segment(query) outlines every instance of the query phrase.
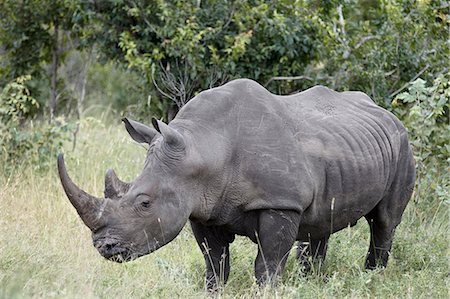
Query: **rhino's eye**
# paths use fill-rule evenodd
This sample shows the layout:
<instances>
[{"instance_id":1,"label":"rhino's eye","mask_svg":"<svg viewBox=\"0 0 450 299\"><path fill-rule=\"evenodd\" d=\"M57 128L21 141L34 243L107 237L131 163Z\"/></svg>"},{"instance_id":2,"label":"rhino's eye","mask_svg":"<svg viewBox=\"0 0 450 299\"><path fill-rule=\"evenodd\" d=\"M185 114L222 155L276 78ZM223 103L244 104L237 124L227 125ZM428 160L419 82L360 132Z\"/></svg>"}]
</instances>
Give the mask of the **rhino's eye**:
<instances>
[{"instance_id":1,"label":"rhino's eye","mask_svg":"<svg viewBox=\"0 0 450 299\"><path fill-rule=\"evenodd\" d=\"M151 203L151 198L146 194L139 194L137 197L137 201L140 206L144 208L146 208L150 207Z\"/></svg>"}]
</instances>

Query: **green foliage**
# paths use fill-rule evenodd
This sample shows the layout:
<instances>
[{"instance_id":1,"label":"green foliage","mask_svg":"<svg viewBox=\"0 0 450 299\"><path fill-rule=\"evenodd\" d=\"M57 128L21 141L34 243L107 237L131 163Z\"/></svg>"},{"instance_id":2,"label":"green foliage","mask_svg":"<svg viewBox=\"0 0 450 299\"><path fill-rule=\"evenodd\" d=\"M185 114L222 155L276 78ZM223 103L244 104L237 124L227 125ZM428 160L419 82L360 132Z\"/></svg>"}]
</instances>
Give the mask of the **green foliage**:
<instances>
[{"instance_id":1,"label":"green foliage","mask_svg":"<svg viewBox=\"0 0 450 299\"><path fill-rule=\"evenodd\" d=\"M50 43L51 37L48 31L43 28L41 22L37 22L38 19L42 19L44 14L44 10L42 6L38 6L38 1L27 1L23 3L17 1L5 0L0 3L0 42L2 45L3 55L1 55L0 84L1 85L12 79L25 74L31 74L37 78L43 71L40 65L42 57L42 46Z\"/></svg>"},{"instance_id":2,"label":"green foliage","mask_svg":"<svg viewBox=\"0 0 450 299\"><path fill-rule=\"evenodd\" d=\"M15 78L30 74L33 78L28 85L31 91L40 105L45 108L47 102L50 97L50 84L52 73L57 76L59 66L63 63L69 50L86 46L85 36L89 34L88 26L85 26L89 19L89 14L84 8L84 1L60 0L25 0L21 1L9 0L1 0L0 5L0 86L3 86ZM57 78L54 90L64 91L64 83L61 78ZM71 95L61 92L57 97L60 102L71 98Z\"/></svg>"},{"instance_id":3,"label":"green foliage","mask_svg":"<svg viewBox=\"0 0 450 299\"><path fill-rule=\"evenodd\" d=\"M85 115L97 116L104 113L106 107L112 111L111 116L117 118L121 115L126 115L149 123L151 116L162 118L165 114L168 108L168 101L161 102L155 95L153 87L145 80L141 74L134 70L126 68L123 64L116 62L111 62L103 64L95 62L90 65L88 74L86 100L84 104L86 108Z\"/></svg>"},{"instance_id":4,"label":"green foliage","mask_svg":"<svg viewBox=\"0 0 450 299\"><path fill-rule=\"evenodd\" d=\"M405 125L408 129L411 143L413 147L418 171L415 199L422 202L422 211L437 211L442 203L450 204L450 176L448 167L450 163L450 73L446 73L436 78L431 86L427 86L426 82L420 78L409 84L408 91L402 93L397 96L393 103L394 111L402 120Z\"/></svg>"},{"instance_id":5,"label":"green foliage","mask_svg":"<svg viewBox=\"0 0 450 299\"><path fill-rule=\"evenodd\" d=\"M62 146L64 142L68 140L70 131L73 129L73 125L65 122L62 118L58 119L52 124L40 124L39 121L36 125L31 121L27 122L33 115L39 106L38 102L31 95L25 83L32 78L29 75L20 77L9 83L5 86L0 95L0 160L3 161L1 170L9 172L15 169L20 169L19 164L34 165L38 168L46 168L53 160L57 152Z\"/></svg>"},{"instance_id":6,"label":"green foliage","mask_svg":"<svg viewBox=\"0 0 450 299\"><path fill-rule=\"evenodd\" d=\"M448 10L442 1L429 0L417 1L404 0L388 1L362 1L350 0L332 6L327 14L323 14L318 11L318 16L314 19L320 28L320 37L323 41L320 48L320 59L310 73L327 85L339 89L347 89L363 91L370 95L378 104L389 106L394 96L400 92L405 84L420 76L430 81L449 66L441 62L449 60L448 27Z\"/></svg>"},{"instance_id":7,"label":"green foliage","mask_svg":"<svg viewBox=\"0 0 450 299\"><path fill-rule=\"evenodd\" d=\"M150 84L156 81L164 93L174 97L176 102L182 97L180 106L198 91L209 88L231 78L246 77L264 82L276 75L295 75L301 72L308 62L316 57L315 46L315 29L301 2L263 1L146 1L105 1L95 8L103 23L108 25L108 34L102 34L99 41L103 44L102 51L112 57L124 58L129 66L141 70ZM167 81L182 82L183 91L173 89ZM111 48L112 43L118 45L123 52L117 51L117 47ZM168 72L171 76L164 76L163 72Z\"/></svg>"},{"instance_id":8,"label":"green foliage","mask_svg":"<svg viewBox=\"0 0 450 299\"><path fill-rule=\"evenodd\" d=\"M77 1L57 0L28 0L24 1L4 0L0 2L0 41L2 45L5 56L3 61L4 65L0 70L0 74L7 80L26 74L30 74L34 77L40 77L44 72L43 66L42 62L47 62L51 61L52 52L54 47L52 38L54 27L57 23L64 30L71 30L72 34L75 34L77 30L74 23L81 20L77 17L80 13Z\"/></svg>"},{"instance_id":9,"label":"green foliage","mask_svg":"<svg viewBox=\"0 0 450 299\"><path fill-rule=\"evenodd\" d=\"M0 40L3 46L0 50L5 54L0 62L0 85L22 74L31 74L48 84L48 75L43 75L45 64L50 62L54 46L52 39L56 24L65 32L60 45L74 44L78 47L90 47L95 44L104 61L118 60L139 71L144 79L136 84L147 86L139 91L143 103L151 96L153 106L137 105L133 98L129 103L143 113L166 114L171 105L181 106L198 92L237 77L248 77L268 86L272 91L287 94L319 83L341 90L351 89L367 92L377 103L388 107L393 99L408 83L419 77L431 80L448 67L441 62L449 59L448 34L448 14L445 1L437 0L356 1L316 0L292 1L205 1L115 0L87 2L83 1L44 1L29 0L22 2L6 0L0 4ZM302 80L269 81L275 76L302 76ZM33 92L42 106L47 95L40 96L33 87ZM117 101L126 102L126 96Z\"/></svg>"},{"instance_id":10,"label":"green foliage","mask_svg":"<svg viewBox=\"0 0 450 299\"><path fill-rule=\"evenodd\" d=\"M29 75L19 77L5 86L0 95L0 119L2 124L14 123L17 124L21 121L32 116L39 107L37 100L30 95L30 92L25 84L25 83L31 79L31 75Z\"/></svg>"},{"instance_id":11,"label":"green foliage","mask_svg":"<svg viewBox=\"0 0 450 299\"><path fill-rule=\"evenodd\" d=\"M449 114L450 102L450 72L435 79L433 85L427 87L424 80L418 79L410 84L408 91L400 94L396 97L394 104L400 101L405 104L403 107L396 105L395 111L409 129L409 133L412 139L412 144L415 149L417 162L425 162L428 158L433 158L445 160L450 157L450 118Z\"/></svg>"},{"instance_id":12,"label":"green foliage","mask_svg":"<svg viewBox=\"0 0 450 299\"><path fill-rule=\"evenodd\" d=\"M412 1L408 0L384 1L335 1L309 0L305 1L117 1L105 1L91 8L95 13L99 31L97 35L101 50L107 57L124 60L129 67L141 71L149 85L156 84L158 90L152 93L153 98L170 100L181 106L199 91L218 85L232 78L245 77L255 79L275 92L287 94L319 83L341 90L358 90L366 92L379 104L389 107L392 100L411 81L419 77L430 80L446 69L442 62L449 59L448 44L448 14L443 1L435 0ZM269 81L276 76L299 76L304 80Z\"/></svg>"}]
</instances>

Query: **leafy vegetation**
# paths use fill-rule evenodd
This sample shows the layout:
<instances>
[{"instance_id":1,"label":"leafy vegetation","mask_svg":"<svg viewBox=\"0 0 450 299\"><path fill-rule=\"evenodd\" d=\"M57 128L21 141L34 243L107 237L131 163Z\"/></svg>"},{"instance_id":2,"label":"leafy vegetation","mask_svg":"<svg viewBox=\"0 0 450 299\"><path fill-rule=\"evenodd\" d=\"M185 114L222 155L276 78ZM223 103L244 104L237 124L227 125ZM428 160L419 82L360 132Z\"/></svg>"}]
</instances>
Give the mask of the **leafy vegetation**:
<instances>
[{"instance_id":1,"label":"leafy vegetation","mask_svg":"<svg viewBox=\"0 0 450 299\"><path fill-rule=\"evenodd\" d=\"M448 169L450 162L450 72L436 78L430 87L424 80L418 79L410 84L407 91L398 95L393 104L395 113L401 118L408 129L415 155L417 174L416 187L414 200L420 207L420 216L424 219L437 213L444 203L447 207L450 203L450 175Z\"/></svg>"},{"instance_id":2,"label":"leafy vegetation","mask_svg":"<svg viewBox=\"0 0 450 299\"><path fill-rule=\"evenodd\" d=\"M33 165L39 168L47 168L49 164L53 165L53 158L61 147L64 142L70 138L68 134L71 130L71 124L65 122L63 118L58 118L53 124L43 124L39 122L35 123L31 121L27 122L39 109L39 105L36 99L31 96L29 90L26 85L26 81L30 80L31 76L22 76L7 84L0 95L0 155L2 163L1 172L8 172L19 169L21 164L29 165Z\"/></svg>"},{"instance_id":3,"label":"leafy vegetation","mask_svg":"<svg viewBox=\"0 0 450 299\"><path fill-rule=\"evenodd\" d=\"M232 244L232 271L228 285L219 292L218 297L270 298L337 297L448 298L449 266L450 143L449 3L438 0L322 0L276 1L249 0L239 1L164 1L158 0L70 1L0 0L0 297L175 297L208 297L203 288L203 260L188 227L175 241L150 256L128 264L118 265L102 260L90 244L90 235L64 197L54 167L57 151L71 152L66 157L73 178L93 194L102 189L102 172L110 167L116 168L124 179L133 180L143 162L145 151L129 141L118 121L124 114L149 122L150 116L171 120L182 106L200 91L239 77L253 78L277 94L289 94L321 83L337 90L361 90L400 118L407 128L416 159L417 177L415 192L397 232L388 269L368 272L362 268L368 244L368 229L364 221L331 237L327 261L311 275L303 276L293 257L289 260L282 284L277 288L258 289L253 282L253 264L256 248L242 237Z\"/></svg>"},{"instance_id":4,"label":"leafy vegetation","mask_svg":"<svg viewBox=\"0 0 450 299\"><path fill-rule=\"evenodd\" d=\"M155 2L151 5L140 5L135 2L112 2L98 9L111 26L104 45L118 44L123 51L108 52L111 56L124 58L129 66L141 71L151 83L160 80L160 96L172 99L179 107L197 91L219 84L228 78L247 77L258 81L279 93L290 93L320 83L342 90L352 89L367 92L377 103L387 106L406 84L420 76L428 80L449 69L441 62L449 59L447 20L449 16L442 1L350 1L334 1L238 1L230 3L226 1L191 1ZM273 80L279 76L295 78L292 80Z\"/></svg>"},{"instance_id":5,"label":"leafy vegetation","mask_svg":"<svg viewBox=\"0 0 450 299\"><path fill-rule=\"evenodd\" d=\"M319 73L325 78L325 83L338 89L348 89L364 91L379 104L389 108L393 98L413 81L419 77L428 80L432 80L439 75L448 71L448 65L441 62L449 60L448 27L448 8L442 1L349 1L340 5L335 5L330 11L328 15L331 21L323 17L318 20L321 30L322 42Z\"/></svg>"},{"instance_id":6,"label":"leafy vegetation","mask_svg":"<svg viewBox=\"0 0 450 299\"><path fill-rule=\"evenodd\" d=\"M31 75L38 80L34 89L36 93L51 94L47 104L51 118L55 117L59 99L62 93L57 92L61 83L58 74L58 70L69 49L79 47L78 37L89 30L81 30L80 26L85 25L85 18L81 9L82 1L55 0L49 1L24 0L24 1L5 0L0 2L0 41L2 45L3 59L0 60L0 85L23 75ZM38 81L44 81L47 88L41 85Z\"/></svg>"}]
</instances>

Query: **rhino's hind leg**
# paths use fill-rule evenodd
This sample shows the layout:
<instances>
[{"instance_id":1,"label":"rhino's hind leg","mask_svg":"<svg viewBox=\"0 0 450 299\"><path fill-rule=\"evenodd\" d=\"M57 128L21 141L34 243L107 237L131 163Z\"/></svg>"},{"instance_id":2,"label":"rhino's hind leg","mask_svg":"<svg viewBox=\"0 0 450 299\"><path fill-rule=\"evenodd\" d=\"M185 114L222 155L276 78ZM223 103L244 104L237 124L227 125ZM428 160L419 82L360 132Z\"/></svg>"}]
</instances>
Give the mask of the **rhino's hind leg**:
<instances>
[{"instance_id":1,"label":"rhino's hind leg","mask_svg":"<svg viewBox=\"0 0 450 299\"><path fill-rule=\"evenodd\" d=\"M258 246L258 254L255 263L255 276L258 284L263 284L268 282L276 284L278 276L282 274L289 253L296 239L298 231L300 219L300 214L294 211L270 210L261 210L258 221L258 228L256 234L256 238Z\"/></svg>"},{"instance_id":2,"label":"rhino's hind leg","mask_svg":"<svg viewBox=\"0 0 450 299\"><path fill-rule=\"evenodd\" d=\"M367 220L370 226L371 237L370 239L369 250L366 258L365 267L367 269L374 269L378 266L386 267L387 263L389 257L393 239L395 229L395 225L387 225L383 223L376 218L377 217L373 218L369 216Z\"/></svg>"},{"instance_id":3,"label":"rhino's hind leg","mask_svg":"<svg viewBox=\"0 0 450 299\"><path fill-rule=\"evenodd\" d=\"M207 226L191 221L191 226L198 244L204 256L206 267L206 288L210 291L215 291L221 283L225 284L228 279L230 271L230 263L229 244L233 242L234 238L234 235L221 227Z\"/></svg>"},{"instance_id":4,"label":"rhino's hind leg","mask_svg":"<svg viewBox=\"0 0 450 299\"><path fill-rule=\"evenodd\" d=\"M389 257L395 230L401 220L402 216L407 204L410 199L413 192L415 177L414 161L411 159L402 158L399 164L402 171L396 178L388 192L372 211L369 212L365 217L369 224L371 234L370 243L365 265L366 269L373 269L379 266L386 266Z\"/></svg>"},{"instance_id":5,"label":"rhino's hind leg","mask_svg":"<svg viewBox=\"0 0 450 299\"><path fill-rule=\"evenodd\" d=\"M388 195L368 214L365 217L370 227L371 238L370 239L369 249L365 264L365 269L374 269L378 266L386 267L390 253L391 248L396 227L397 227L401 220L403 212L410 197L412 192L411 188L410 191L404 189L404 193L400 195L396 192ZM408 200L398 200L398 199L408 198ZM393 196L394 195L399 195L399 197Z\"/></svg>"},{"instance_id":6,"label":"rhino's hind leg","mask_svg":"<svg viewBox=\"0 0 450 299\"><path fill-rule=\"evenodd\" d=\"M305 273L311 272L312 268L317 266L319 270L326 256L327 249L329 236L326 237L321 239L311 239L307 242L299 242L297 249L297 258Z\"/></svg>"}]
</instances>

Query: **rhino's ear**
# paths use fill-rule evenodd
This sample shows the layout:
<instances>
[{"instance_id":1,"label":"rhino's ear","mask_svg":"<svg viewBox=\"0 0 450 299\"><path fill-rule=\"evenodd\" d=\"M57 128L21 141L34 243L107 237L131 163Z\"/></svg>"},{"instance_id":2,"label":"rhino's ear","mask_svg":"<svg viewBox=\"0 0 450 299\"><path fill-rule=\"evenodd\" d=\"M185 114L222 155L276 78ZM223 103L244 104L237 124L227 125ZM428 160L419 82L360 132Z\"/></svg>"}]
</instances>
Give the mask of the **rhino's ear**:
<instances>
[{"instance_id":1,"label":"rhino's ear","mask_svg":"<svg viewBox=\"0 0 450 299\"><path fill-rule=\"evenodd\" d=\"M154 118L152 118L152 123L154 127L163 137L164 142L173 150L176 151L180 151L185 149L185 142L183 137L180 133L163 122L158 120Z\"/></svg>"},{"instance_id":2,"label":"rhino's ear","mask_svg":"<svg viewBox=\"0 0 450 299\"><path fill-rule=\"evenodd\" d=\"M136 141L140 143L145 143L150 144L153 139L159 133L154 129L149 127L141 123L127 118L122 118L123 123L124 121L125 127L131 137Z\"/></svg>"}]
</instances>

